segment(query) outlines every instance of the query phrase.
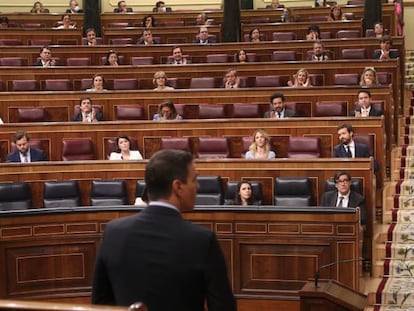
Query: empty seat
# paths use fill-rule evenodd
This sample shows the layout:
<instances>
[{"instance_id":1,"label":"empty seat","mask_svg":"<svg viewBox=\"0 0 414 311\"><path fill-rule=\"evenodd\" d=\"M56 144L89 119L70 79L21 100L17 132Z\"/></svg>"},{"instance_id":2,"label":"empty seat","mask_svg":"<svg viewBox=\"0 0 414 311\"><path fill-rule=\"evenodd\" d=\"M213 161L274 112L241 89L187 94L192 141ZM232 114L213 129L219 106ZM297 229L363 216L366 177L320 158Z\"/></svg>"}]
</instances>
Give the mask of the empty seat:
<instances>
[{"instance_id":1,"label":"empty seat","mask_svg":"<svg viewBox=\"0 0 414 311\"><path fill-rule=\"evenodd\" d=\"M105 25L109 28L122 28L129 27L129 23L127 22L110 22L112 23L108 23Z\"/></svg>"},{"instance_id":2,"label":"empty seat","mask_svg":"<svg viewBox=\"0 0 414 311\"><path fill-rule=\"evenodd\" d=\"M13 210L28 209L32 207L31 192L28 184L24 182L2 182L0 185L0 211Z\"/></svg>"},{"instance_id":3,"label":"empty seat","mask_svg":"<svg viewBox=\"0 0 414 311\"><path fill-rule=\"evenodd\" d=\"M139 89L139 83L137 79L129 78L125 78L123 79L114 79L113 82L113 90L135 90Z\"/></svg>"},{"instance_id":4,"label":"empty seat","mask_svg":"<svg viewBox=\"0 0 414 311\"><path fill-rule=\"evenodd\" d=\"M91 88L93 85L93 79L89 78L82 78L81 81L80 86L80 90L84 91L85 90Z\"/></svg>"},{"instance_id":5,"label":"empty seat","mask_svg":"<svg viewBox=\"0 0 414 311\"><path fill-rule=\"evenodd\" d=\"M4 39L0 39L0 45L10 46L14 46L23 45L22 41L20 39L6 38L2 38Z\"/></svg>"},{"instance_id":6,"label":"empty seat","mask_svg":"<svg viewBox=\"0 0 414 311\"><path fill-rule=\"evenodd\" d=\"M296 52L294 51L273 51L272 56L272 60L275 61L295 61L296 59Z\"/></svg>"},{"instance_id":7,"label":"empty seat","mask_svg":"<svg viewBox=\"0 0 414 311\"><path fill-rule=\"evenodd\" d=\"M29 42L30 45L35 46L48 46L52 44L52 40L48 39L30 39Z\"/></svg>"},{"instance_id":8,"label":"empty seat","mask_svg":"<svg viewBox=\"0 0 414 311\"><path fill-rule=\"evenodd\" d=\"M382 85L386 85L391 84L392 79L391 77L391 73L385 72L377 72L377 77L378 83Z\"/></svg>"},{"instance_id":9,"label":"empty seat","mask_svg":"<svg viewBox=\"0 0 414 311\"><path fill-rule=\"evenodd\" d=\"M296 34L293 32L273 32L272 35L273 41L283 41L296 40Z\"/></svg>"},{"instance_id":10,"label":"empty seat","mask_svg":"<svg viewBox=\"0 0 414 311\"><path fill-rule=\"evenodd\" d=\"M255 87L278 87L281 85L280 82L280 76L276 75L269 75L267 76L256 76L255 79Z\"/></svg>"},{"instance_id":11,"label":"empty seat","mask_svg":"<svg viewBox=\"0 0 414 311\"><path fill-rule=\"evenodd\" d=\"M324 75L322 74L309 74L308 76L312 86L323 86L324 84Z\"/></svg>"},{"instance_id":12,"label":"empty seat","mask_svg":"<svg viewBox=\"0 0 414 311\"><path fill-rule=\"evenodd\" d=\"M375 153L375 137L374 135L364 134L354 134L353 139L356 143L359 143L367 145L370 152L373 156Z\"/></svg>"},{"instance_id":13,"label":"empty seat","mask_svg":"<svg viewBox=\"0 0 414 311\"><path fill-rule=\"evenodd\" d=\"M160 145L160 149L170 149L181 150L185 151L192 152L192 150L189 137L162 137L161 140Z\"/></svg>"},{"instance_id":14,"label":"empty seat","mask_svg":"<svg viewBox=\"0 0 414 311\"><path fill-rule=\"evenodd\" d=\"M41 23L24 23L20 24L20 27L23 28L45 28L46 26L45 24Z\"/></svg>"},{"instance_id":15,"label":"empty seat","mask_svg":"<svg viewBox=\"0 0 414 311\"><path fill-rule=\"evenodd\" d=\"M24 66L25 64L25 60L21 57L3 57L1 58L0 59L0 66Z\"/></svg>"},{"instance_id":16,"label":"empty seat","mask_svg":"<svg viewBox=\"0 0 414 311\"><path fill-rule=\"evenodd\" d=\"M133 39L131 38L116 38L112 39L109 39L109 44L112 45L130 45L134 43Z\"/></svg>"},{"instance_id":17,"label":"empty seat","mask_svg":"<svg viewBox=\"0 0 414 311\"><path fill-rule=\"evenodd\" d=\"M321 156L321 146L320 137L292 136L290 135L288 145L288 158L317 158Z\"/></svg>"},{"instance_id":18,"label":"empty seat","mask_svg":"<svg viewBox=\"0 0 414 311\"><path fill-rule=\"evenodd\" d=\"M154 63L154 57L150 56L146 57L131 57L131 65L135 65L133 66L140 65L153 65Z\"/></svg>"},{"instance_id":19,"label":"empty seat","mask_svg":"<svg viewBox=\"0 0 414 311\"><path fill-rule=\"evenodd\" d=\"M228 181L227 184L226 190L224 196L224 204L228 204L232 203L235 199L237 190L237 186L239 182L240 181ZM263 203L262 202L263 196L262 183L257 181L249 181L252 187L252 192L254 195L254 197L253 201L258 203L259 204Z\"/></svg>"},{"instance_id":20,"label":"empty seat","mask_svg":"<svg viewBox=\"0 0 414 311\"><path fill-rule=\"evenodd\" d=\"M359 85L359 80L360 78L358 74L356 73L348 73L344 74L335 74L334 77L334 84L337 85Z\"/></svg>"},{"instance_id":21,"label":"empty seat","mask_svg":"<svg viewBox=\"0 0 414 311\"><path fill-rule=\"evenodd\" d=\"M18 122L45 122L49 120L48 115L46 109L43 107L21 107L23 108L18 108Z\"/></svg>"},{"instance_id":22,"label":"empty seat","mask_svg":"<svg viewBox=\"0 0 414 311\"><path fill-rule=\"evenodd\" d=\"M369 28L367 29L366 29L365 33L365 37L376 37L374 29L370 28Z\"/></svg>"},{"instance_id":23,"label":"empty seat","mask_svg":"<svg viewBox=\"0 0 414 311\"><path fill-rule=\"evenodd\" d=\"M310 179L306 177L278 177L275 179L274 194L274 204L277 206L312 206L312 185Z\"/></svg>"},{"instance_id":24,"label":"empty seat","mask_svg":"<svg viewBox=\"0 0 414 311\"><path fill-rule=\"evenodd\" d=\"M199 107L199 111L198 116L199 119L209 119L226 118L225 107L224 105L220 104L201 104L197 107Z\"/></svg>"},{"instance_id":25,"label":"empty seat","mask_svg":"<svg viewBox=\"0 0 414 311\"><path fill-rule=\"evenodd\" d=\"M72 91L73 89L71 80L67 79L46 79L44 85L44 90L49 91Z\"/></svg>"},{"instance_id":26,"label":"empty seat","mask_svg":"<svg viewBox=\"0 0 414 311\"><path fill-rule=\"evenodd\" d=\"M90 64L90 58L84 57L70 57L72 58L67 58L66 62L67 66L89 66Z\"/></svg>"},{"instance_id":27,"label":"empty seat","mask_svg":"<svg viewBox=\"0 0 414 311\"><path fill-rule=\"evenodd\" d=\"M270 17L253 17L250 19L250 23L253 24L266 23L270 23Z\"/></svg>"},{"instance_id":28,"label":"empty seat","mask_svg":"<svg viewBox=\"0 0 414 311\"><path fill-rule=\"evenodd\" d=\"M342 55L342 59L366 59L367 57L367 53L365 48L352 48L350 49L342 49L341 53Z\"/></svg>"},{"instance_id":29,"label":"empty seat","mask_svg":"<svg viewBox=\"0 0 414 311\"><path fill-rule=\"evenodd\" d=\"M235 118L258 118L262 116L260 116L259 105L254 103L237 103L232 105L232 117Z\"/></svg>"},{"instance_id":30,"label":"empty seat","mask_svg":"<svg viewBox=\"0 0 414 311\"><path fill-rule=\"evenodd\" d=\"M164 26L184 26L184 20L165 20L164 22Z\"/></svg>"},{"instance_id":31,"label":"empty seat","mask_svg":"<svg viewBox=\"0 0 414 311\"><path fill-rule=\"evenodd\" d=\"M96 157L93 144L92 139L88 138L67 138L62 140L62 158L64 161L83 160L96 160Z\"/></svg>"},{"instance_id":32,"label":"empty seat","mask_svg":"<svg viewBox=\"0 0 414 311\"><path fill-rule=\"evenodd\" d=\"M336 116L347 116L347 102L341 101L336 102L334 101L323 101L319 102L315 102L315 110L313 116L317 117Z\"/></svg>"},{"instance_id":33,"label":"empty seat","mask_svg":"<svg viewBox=\"0 0 414 311\"><path fill-rule=\"evenodd\" d=\"M206 63L227 63L229 60L229 56L226 54L209 54L207 55L206 56Z\"/></svg>"},{"instance_id":34,"label":"empty seat","mask_svg":"<svg viewBox=\"0 0 414 311\"><path fill-rule=\"evenodd\" d=\"M308 17L309 22L315 22L324 21L328 21L328 16L324 15L313 15Z\"/></svg>"},{"instance_id":35,"label":"empty seat","mask_svg":"<svg viewBox=\"0 0 414 311\"><path fill-rule=\"evenodd\" d=\"M195 205L219 205L223 204L223 198L222 181L220 176L212 175L198 175L197 180L199 187L197 191L196 200Z\"/></svg>"},{"instance_id":36,"label":"empty seat","mask_svg":"<svg viewBox=\"0 0 414 311\"><path fill-rule=\"evenodd\" d=\"M224 137L199 137L198 142L198 158L228 158L230 154L228 143L228 139Z\"/></svg>"},{"instance_id":37,"label":"empty seat","mask_svg":"<svg viewBox=\"0 0 414 311\"><path fill-rule=\"evenodd\" d=\"M43 204L45 208L71 207L76 207L81 205L79 190L77 181L73 180L68 181L44 181L44 191Z\"/></svg>"},{"instance_id":38,"label":"empty seat","mask_svg":"<svg viewBox=\"0 0 414 311\"><path fill-rule=\"evenodd\" d=\"M91 206L102 206L121 205L125 205L128 203L126 191L125 181L121 180L92 180L91 197Z\"/></svg>"},{"instance_id":39,"label":"empty seat","mask_svg":"<svg viewBox=\"0 0 414 311\"><path fill-rule=\"evenodd\" d=\"M115 114L116 120L144 120L145 118L144 108L142 106L138 105L117 105L115 109L116 109L116 113Z\"/></svg>"},{"instance_id":40,"label":"empty seat","mask_svg":"<svg viewBox=\"0 0 414 311\"><path fill-rule=\"evenodd\" d=\"M39 90L39 85L37 81L38 80L14 80L13 79L11 89L12 87L12 91L34 91Z\"/></svg>"},{"instance_id":41,"label":"empty seat","mask_svg":"<svg viewBox=\"0 0 414 311\"><path fill-rule=\"evenodd\" d=\"M360 31L358 30L339 30L337 33L336 37L339 38L359 38L360 36Z\"/></svg>"},{"instance_id":42,"label":"empty seat","mask_svg":"<svg viewBox=\"0 0 414 311\"><path fill-rule=\"evenodd\" d=\"M193 77L192 79L191 77L190 87L191 89L204 88L214 88L215 86L215 81L214 77L203 77L197 78L199 77Z\"/></svg>"}]
</instances>

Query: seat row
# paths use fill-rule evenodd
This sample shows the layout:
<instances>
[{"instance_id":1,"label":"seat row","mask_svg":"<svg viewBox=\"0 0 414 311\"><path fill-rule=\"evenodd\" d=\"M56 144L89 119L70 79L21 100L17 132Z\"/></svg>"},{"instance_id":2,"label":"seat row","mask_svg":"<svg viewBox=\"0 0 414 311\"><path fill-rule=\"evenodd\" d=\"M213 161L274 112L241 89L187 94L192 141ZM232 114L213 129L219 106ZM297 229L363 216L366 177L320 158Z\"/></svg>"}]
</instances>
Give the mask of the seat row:
<instances>
[{"instance_id":1,"label":"seat row","mask_svg":"<svg viewBox=\"0 0 414 311\"><path fill-rule=\"evenodd\" d=\"M193 153L197 158L204 159L230 158L235 156L243 158L252 143L252 136L241 137L241 145L240 154L234 155L231 150L230 139L226 137L220 137L202 136L197 138L183 137L164 137L160 138L160 142L159 149L174 149L187 151ZM278 154L278 145L280 142L270 139L271 149L276 152L277 157L300 158L309 158L330 157L333 155L322 153L321 137L305 136L289 136L287 142L287 151L286 155ZM61 145L62 151L62 160L67 161L90 160L97 160L95 143L89 138L64 138ZM354 141L366 144L370 150L371 154L375 154L375 140L374 136L360 134L354 136ZM116 151L116 138L106 138L104 144L104 153L105 159L109 159L110 153ZM129 137L131 143L130 150L140 150L143 155L145 155L144 146L138 146L138 140L134 137ZM41 140L32 139L29 143L33 147L44 150L47 154L49 151L44 149ZM14 143L11 143L10 150L15 152L16 148ZM49 160L54 158L49 155Z\"/></svg>"},{"instance_id":2,"label":"seat row","mask_svg":"<svg viewBox=\"0 0 414 311\"><path fill-rule=\"evenodd\" d=\"M310 206L314 205L313 198L312 181L307 177L276 177L274 185L272 202L276 206ZM238 181L225 181L220 176L210 175L199 175L197 179L199 186L196 197L195 205L212 205L233 204L237 191ZM81 190L76 180L69 180L65 181L44 181L43 186L43 208L62 208L82 206L81 201ZM131 204L128 200L128 191L124 180L92 180L89 206L103 206L126 205ZM0 186L0 211L27 209L32 208L32 196L29 184L25 182L2 182ZM252 186L252 191L256 202L260 205L263 198L262 182L256 181L249 181ZM145 187L145 181L137 179L135 190L135 198L142 198ZM352 179L352 188L363 194L362 184L359 179ZM325 186L325 192L335 188L333 180L327 180Z\"/></svg>"}]
</instances>

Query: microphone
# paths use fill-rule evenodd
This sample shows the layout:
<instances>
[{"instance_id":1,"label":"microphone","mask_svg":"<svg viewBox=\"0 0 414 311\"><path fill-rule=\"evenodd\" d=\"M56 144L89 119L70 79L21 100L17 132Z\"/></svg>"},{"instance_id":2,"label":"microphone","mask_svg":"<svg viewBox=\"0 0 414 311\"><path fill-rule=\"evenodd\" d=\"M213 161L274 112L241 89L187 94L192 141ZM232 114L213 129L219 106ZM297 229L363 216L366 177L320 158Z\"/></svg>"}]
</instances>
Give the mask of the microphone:
<instances>
[{"instance_id":1,"label":"microphone","mask_svg":"<svg viewBox=\"0 0 414 311\"><path fill-rule=\"evenodd\" d=\"M365 260L364 258L360 257L361 258L351 259L346 259L329 263L321 266L317 268L317 269L314 276L314 288L318 288L319 273L321 269L322 269L333 266L338 264L345 263L356 262Z\"/></svg>"}]
</instances>

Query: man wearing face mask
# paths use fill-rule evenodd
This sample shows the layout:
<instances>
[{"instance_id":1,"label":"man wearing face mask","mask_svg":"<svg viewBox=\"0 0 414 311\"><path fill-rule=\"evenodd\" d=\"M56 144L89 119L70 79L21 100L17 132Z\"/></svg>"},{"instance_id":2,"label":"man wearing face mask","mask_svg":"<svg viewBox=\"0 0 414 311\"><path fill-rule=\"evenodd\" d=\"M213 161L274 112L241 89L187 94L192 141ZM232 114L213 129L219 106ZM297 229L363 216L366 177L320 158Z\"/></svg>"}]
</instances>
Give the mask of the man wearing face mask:
<instances>
[{"instance_id":1,"label":"man wearing face mask","mask_svg":"<svg viewBox=\"0 0 414 311\"><path fill-rule=\"evenodd\" d=\"M264 117L265 118L274 118L281 119L291 117L295 117L295 112L286 108L285 99L284 95L280 93L274 93L270 98L270 104L271 110L267 112L265 112Z\"/></svg>"},{"instance_id":2,"label":"man wearing face mask","mask_svg":"<svg viewBox=\"0 0 414 311\"><path fill-rule=\"evenodd\" d=\"M82 11L77 0L70 0L69 3L69 7L66 11L66 13L83 13L83 9Z\"/></svg>"}]
</instances>

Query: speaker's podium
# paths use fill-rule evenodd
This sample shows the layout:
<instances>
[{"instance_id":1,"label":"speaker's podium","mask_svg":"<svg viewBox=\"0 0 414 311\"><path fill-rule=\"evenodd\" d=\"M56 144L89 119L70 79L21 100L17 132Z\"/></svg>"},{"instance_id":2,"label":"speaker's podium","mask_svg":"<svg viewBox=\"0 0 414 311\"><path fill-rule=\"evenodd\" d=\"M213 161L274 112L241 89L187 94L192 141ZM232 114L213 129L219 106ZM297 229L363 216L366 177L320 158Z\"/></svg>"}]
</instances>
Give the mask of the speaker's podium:
<instances>
[{"instance_id":1,"label":"speaker's podium","mask_svg":"<svg viewBox=\"0 0 414 311\"><path fill-rule=\"evenodd\" d=\"M315 281L308 281L299 292L300 300L300 311L357 311L362 310L365 308L367 301L367 296L356 291L334 280L318 280L318 286L315 287Z\"/></svg>"}]
</instances>

